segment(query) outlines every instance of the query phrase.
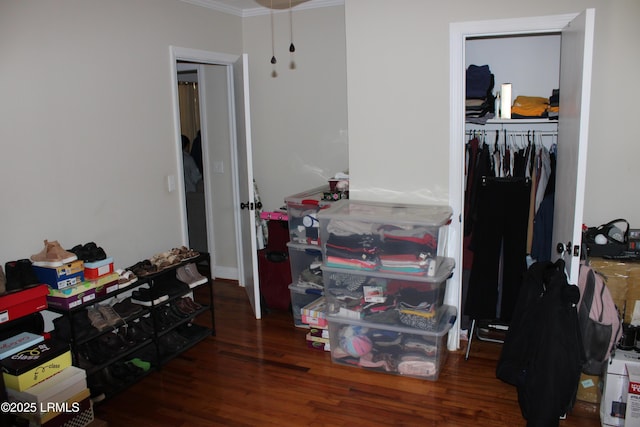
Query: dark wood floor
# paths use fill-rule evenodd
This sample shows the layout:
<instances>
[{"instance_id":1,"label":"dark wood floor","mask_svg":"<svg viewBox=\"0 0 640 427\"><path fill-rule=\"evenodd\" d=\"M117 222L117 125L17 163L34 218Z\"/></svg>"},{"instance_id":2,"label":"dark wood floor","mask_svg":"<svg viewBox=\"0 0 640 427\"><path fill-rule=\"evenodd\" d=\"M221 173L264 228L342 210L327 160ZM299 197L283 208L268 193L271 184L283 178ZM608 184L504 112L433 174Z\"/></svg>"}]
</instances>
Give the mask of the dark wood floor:
<instances>
[{"instance_id":1,"label":"dark wood floor","mask_svg":"<svg viewBox=\"0 0 640 427\"><path fill-rule=\"evenodd\" d=\"M232 282L216 281L214 285L216 334L174 359L160 371L151 374L125 391L95 407L96 417L108 422L109 426L155 426L374 426L379 425L408 426L522 426L526 424L521 415L515 388L495 378L495 367L500 349L500 344L474 342L472 357L465 362L463 351L450 353L438 380L431 381L373 372L332 364L329 352L307 349L305 342L305 330L295 327L290 313L274 311L266 314L262 320L255 320L244 289ZM578 402L568 419L560 421L560 427L579 426L583 427L600 426L598 411L594 405Z\"/></svg>"}]
</instances>

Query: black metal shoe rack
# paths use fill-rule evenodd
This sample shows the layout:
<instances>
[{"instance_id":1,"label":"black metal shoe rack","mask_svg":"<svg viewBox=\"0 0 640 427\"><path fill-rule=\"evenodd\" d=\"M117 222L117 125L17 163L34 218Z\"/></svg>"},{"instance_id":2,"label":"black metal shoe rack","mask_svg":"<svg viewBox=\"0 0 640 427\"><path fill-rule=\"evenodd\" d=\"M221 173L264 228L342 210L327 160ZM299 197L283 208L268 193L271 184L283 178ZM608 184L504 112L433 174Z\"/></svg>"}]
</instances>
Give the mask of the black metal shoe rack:
<instances>
[{"instance_id":1,"label":"black metal shoe rack","mask_svg":"<svg viewBox=\"0 0 640 427\"><path fill-rule=\"evenodd\" d=\"M209 253L201 253L198 257L187 260L150 275L141 277L133 284L67 310L51 307L47 310L63 315L67 320L68 333L63 336L58 332L59 320L52 334L69 341L72 350L74 365L86 370L88 384L95 403L117 394L153 371L161 369L163 365L209 336L215 335L215 325L213 293L211 278L210 257ZM87 310L96 304L105 303L115 297L125 298L137 290L146 287L154 294L160 296L160 288L165 289L174 282L175 288L167 300L157 303L152 301L139 312L125 319L119 324L101 331L92 327L90 323L80 322L75 317L86 317ZM122 328L136 326L140 328L144 322L148 337L140 342L131 343L123 348L118 347L108 348L107 334L120 333ZM176 279L176 269L193 262L208 280L195 288L191 288ZM199 308L186 315L181 316L171 315L171 305L191 293ZM127 370L134 358L151 363L148 370ZM208 313L211 321L196 319Z\"/></svg>"}]
</instances>

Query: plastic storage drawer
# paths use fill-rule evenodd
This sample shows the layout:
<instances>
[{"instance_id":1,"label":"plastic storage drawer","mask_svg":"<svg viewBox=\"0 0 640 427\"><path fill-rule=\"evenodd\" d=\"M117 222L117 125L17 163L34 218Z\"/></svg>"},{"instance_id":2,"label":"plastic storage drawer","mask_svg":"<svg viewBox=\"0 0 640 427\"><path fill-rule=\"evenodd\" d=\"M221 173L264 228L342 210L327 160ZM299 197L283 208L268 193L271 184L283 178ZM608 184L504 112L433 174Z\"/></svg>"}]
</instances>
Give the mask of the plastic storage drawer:
<instances>
[{"instance_id":1,"label":"plastic storage drawer","mask_svg":"<svg viewBox=\"0 0 640 427\"><path fill-rule=\"evenodd\" d=\"M402 325L404 320L410 326L411 318L400 317L402 307L407 311L418 310L425 312L425 318L431 313L434 317L443 306L447 280L451 275L455 261L451 258L444 258L439 263L439 268L433 276L410 276L401 274L379 273L341 269L323 266L324 295L327 301L327 312L332 316L373 321L393 322Z\"/></svg>"},{"instance_id":2,"label":"plastic storage drawer","mask_svg":"<svg viewBox=\"0 0 640 427\"><path fill-rule=\"evenodd\" d=\"M409 327L400 327L351 319L346 319L328 316L331 355L333 363L379 372L437 381L448 353L446 340L447 334L456 318L456 308L446 305L447 309L440 316L437 329L431 332Z\"/></svg>"},{"instance_id":3,"label":"plastic storage drawer","mask_svg":"<svg viewBox=\"0 0 640 427\"><path fill-rule=\"evenodd\" d=\"M323 200L325 192L329 191L329 184L287 197L285 199L287 207L290 242L302 244L317 245L319 244L318 234L319 230L319 224L317 220L317 212L331 203L330 201Z\"/></svg>"},{"instance_id":4,"label":"plastic storage drawer","mask_svg":"<svg viewBox=\"0 0 640 427\"><path fill-rule=\"evenodd\" d=\"M322 265L322 253L319 247L292 243L290 241L287 245L288 249L292 280L294 285L299 285L303 287L312 287L322 290L323 286L322 273L321 267Z\"/></svg>"},{"instance_id":5,"label":"plastic storage drawer","mask_svg":"<svg viewBox=\"0 0 640 427\"><path fill-rule=\"evenodd\" d=\"M294 322L295 327L309 328L309 325L304 323L302 320L302 309L322 296L322 291L317 289L304 288L294 284L289 285L291 297L291 304Z\"/></svg>"},{"instance_id":6,"label":"plastic storage drawer","mask_svg":"<svg viewBox=\"0 0 640 427\"><path fill-rule=\"evenodd\" d=\"M324 264L333 267L414 275L427 275L434 274L438 267L437 260L446 255L447 233L453 210L447 206L397 204L348 200L344 198L317 212L320 228L320 239L325 256Z\"/></svg>"}]
</instances>

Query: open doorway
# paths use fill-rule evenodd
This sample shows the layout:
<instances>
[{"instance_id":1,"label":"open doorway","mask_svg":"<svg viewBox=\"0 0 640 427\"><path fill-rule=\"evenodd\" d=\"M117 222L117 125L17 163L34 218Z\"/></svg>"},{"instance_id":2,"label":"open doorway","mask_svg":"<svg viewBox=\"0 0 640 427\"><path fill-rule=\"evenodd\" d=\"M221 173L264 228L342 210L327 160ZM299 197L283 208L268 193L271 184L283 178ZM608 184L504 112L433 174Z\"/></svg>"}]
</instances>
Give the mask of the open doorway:
<instances>
[{"instance_id":1,"label":"open doorway","mask_svg":"<svg viewBox=\"0 0 640 427\"><path fill-rule=\"evenodd\" d=\"M197 70L201 139L203 162L203 183L206 239L211 261L212 278L220 278L238 280L239 285L244 287L257 319L261 318L260 291L257 270L257 248L251 139L251 129L247 54L233 55L170 46L170 55L176 148L177 176L182 228L182 241L189 245L189 235L181 147L181 131L178 89L178 63L192 63Z\"/></svg>"},{"instance_id":2,"label":"open doorway","mask_svg":"<svg viewBox=\"0 0 640 427\"><path fill-rule=\"evenodd\" d=\"M179 61L177 65L178 95L180 115L180 130L182 138L183 166L185 189L185 208L187 216L187 222L189 246L200 252L209 252L207 233L204 186L205 188L204 175L199 92L198 73L199 64Z\"/></svg>"}]
</instances>

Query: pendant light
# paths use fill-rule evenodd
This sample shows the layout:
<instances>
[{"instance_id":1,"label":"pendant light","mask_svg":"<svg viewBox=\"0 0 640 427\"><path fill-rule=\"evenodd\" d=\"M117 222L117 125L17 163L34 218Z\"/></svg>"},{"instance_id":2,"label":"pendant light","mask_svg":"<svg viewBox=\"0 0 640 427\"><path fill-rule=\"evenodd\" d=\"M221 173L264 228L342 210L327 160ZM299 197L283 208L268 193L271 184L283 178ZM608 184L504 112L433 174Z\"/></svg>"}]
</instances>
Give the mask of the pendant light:
<instances>
[{"instance_id":1,"label":"pendant light","mask_svg":"<svg viewBox=\"0 0 640 427\"><path fill-rule=\"evenodd\" d=\"M273 0L271 0L270 5L270 9L271 31L271 36L272 52L272 56L270 62L272 64L276 64L277 62L275 55L275 50L274 31L274 27L273 6Z\"/></svg>"},{"instance_id":2,"label":"pendant light","mask_svg":"<svg viewBox=\"0 0 640 427\"><path fill-rule=\"evenodd\" d=\"M293 17L291 0L289 0L290 30L290 41L289 52L293 53L294 51L295 53L295 47L293 41Z\"/></svg>"}]
</instances>

